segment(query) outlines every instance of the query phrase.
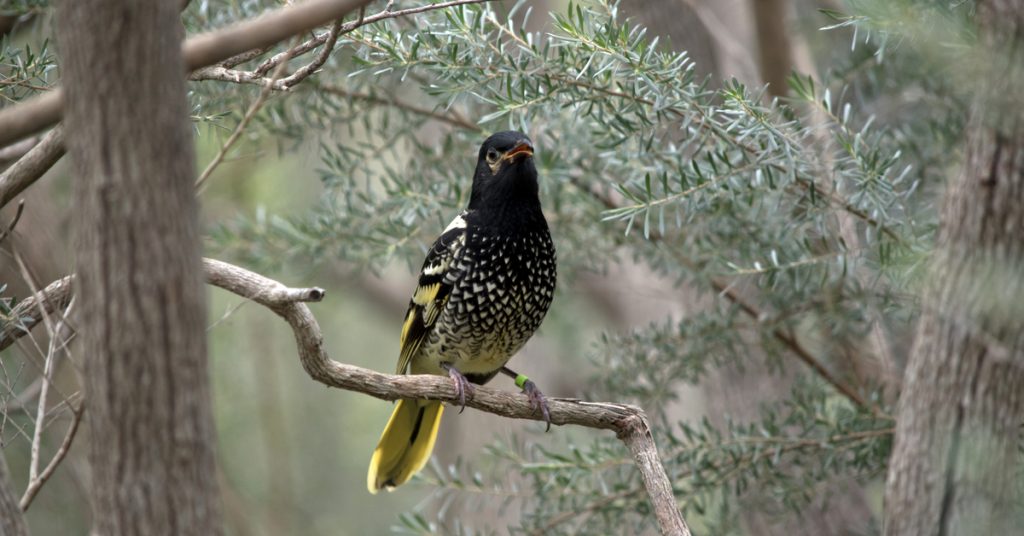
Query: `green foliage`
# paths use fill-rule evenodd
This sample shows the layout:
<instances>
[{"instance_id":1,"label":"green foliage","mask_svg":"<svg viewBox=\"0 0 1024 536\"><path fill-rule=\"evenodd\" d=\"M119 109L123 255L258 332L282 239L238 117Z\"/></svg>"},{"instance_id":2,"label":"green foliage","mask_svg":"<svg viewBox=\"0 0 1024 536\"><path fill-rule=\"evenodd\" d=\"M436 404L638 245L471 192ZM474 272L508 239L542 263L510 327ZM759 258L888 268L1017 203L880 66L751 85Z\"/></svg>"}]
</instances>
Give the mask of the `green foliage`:
<instances>
[{"instance_id":1,"label":"green foliage","mask_svg":"<svg viewBox=\"0 0 1024 536\"><path fill-rule=\"evenodd\" d=\"M21 16L30 15L40 13L45 13L50 4L50 0L3 0L0 4L0 15L20 17Z\"/></svg>"},{"instance_id":2,"label":"green foliage","mask_svg":"<svg viewBox=\"0 0 1024 536\"><path fill-rule=\"evenodd\" d=\"M892 345L905 346L917 306L913 294L934 228L931 189L955 161L964 104L954 86L914 64L918 50L904 45L902 25L883 25L874 2L853 15L826 14L833 33L854 29L853 46L820 81L801 73L791 77L792 99L776 100L733 79L717 85L700 75L685 53L668 52L618 13L617 3L573 2L542 33L524 30L530 14L519 4L503 15L488 5L465 6L424 14L413 25L395 20L369 25L343 37L329 69L295 96L276 100L259 125L284 139L315 138L320 145L323 198L307 215L259 215L222 225L212 236L213 243L254 263L287 264L332 260L378 270L398 258L415 265L447 218L464 205L474 152L484 133L509 128L525 130L535 138L545 206L553 225L565 290L579 273L603 268L624 253L668 277L706 293L716 304L699 313L602 338L592 355L596 371L594 397L639 403L651 413L680 502L702 525L736 533L733 498L754 489L777 500L774 510L803 508L823 483L840 477L866 483L883 473L889 450L890 409L876 380L834 375L858 393L867 406L849 401L828 378L801 375L790 399L766 403L759 421L720 424L672 422L664 410L686 384L698 384L713 368L743 368L752 358L766 361L770 369L805 374L793 355L802 349L818 356L826 368L838 371L877 325ZM461 526L452 496L519 504L523 533L605 534L626 522L640 531L651 521L640 479L614 438L603 437L563 448L506 444L491 448L491 462L506 469L490 479L465 466L434 472L422 480L439 488L437 519L414 513L400 518L404 532L469 534L482 528ZM897 109L908 86L943 103L926 114ZM724 289L739 287L749 299L725 299ZM508 485L508 469L526 479Z\"/></svg>"},{"instance_id":3,"label":"green foliage","mask_svg":"<svg viewBox=\"0 0 1024 536\"><path fill-rule=\"evenodd\" d=\"M820 78L797 72L790 78L790 99L772 99L760 88L706 78L685 53L668 51L606 0L569 3L542 31L527 31L530 20L542 16L517 3L505 12L490 4L462 6L374 23L342 36L322 72L287 92L274 93L242 138L245 149L296 152L315 147L323 195L305 211L281 214L265 208L210 225L208 247L258 270L331 265L376 271L402 261L414 266L448 219L466 204L475 151L486 133L509 128L526 131L535 139L543 200L559 253L560 301L579 291L578 276L603 270L627 257L701 294L701 311L601 337L587 353L597 371L589 384L593 398L638 404L647 409L681 508L707 534L739 533L735 499L755 493L770 500L765 512L798 511L815 501L824 484L840 478L865 484L883 475L890 448L891 408L878 378L862 378L850 372L849 361L878 359L863 341L880 335L893 350L905 349L918 307L915 296L935 228L934 195L959 160L958 147L970 85L957 72L969 56L971 3L849 1L850 13L824 12L814 20L838 46L826 51ZM628 452L611 436L558 430L546 442L514 438L490 446L484 459L431 467L418 480L433 491L431 506L396 517L396 532L415 534L609 534L628 524L637 534L652 526L650 507ZM743 369L759 363L796 377L788 399L765 401L759 418L748 422L717 418L678 423L666 409L715 371ZM230 133L262 88L255 85L205 81L190 84L193 119L200 136L218 140ZM0 56L0 97L13 103L53 83L53 56L45 44L14 46L5 41ZM196 0L184 17L189 34L219 27L281 4L275 0ZM512 527L471 526L458 513L477 508L517 512ZM30 14L48 4L22 1L3 5L3 13ZM799 362L801 351L816 358L833 376L824 378ZM948 40L949 60L936 52L940 39ZM285 49L277 46L245 68ZM847 386L862 400L851 400L839 387ZM309 61L307 56L292 59L291 68ZM420 5L398 1L393 9Z\"/></svg>"},{"instance_id":4,"label":"green foliage","mask_svg":"<svg viewBox=\"0 0 1024 536\"><path fill-rule=\"evenodd\" d=\"M49 47L49 41L45 40L36 48L30 43L19 46L12 44L5 36L0 43L0 102L7 104L14 103L49 89L53 83L54 73L56 69L56 58Z\"/></svg>"}]
</instances>

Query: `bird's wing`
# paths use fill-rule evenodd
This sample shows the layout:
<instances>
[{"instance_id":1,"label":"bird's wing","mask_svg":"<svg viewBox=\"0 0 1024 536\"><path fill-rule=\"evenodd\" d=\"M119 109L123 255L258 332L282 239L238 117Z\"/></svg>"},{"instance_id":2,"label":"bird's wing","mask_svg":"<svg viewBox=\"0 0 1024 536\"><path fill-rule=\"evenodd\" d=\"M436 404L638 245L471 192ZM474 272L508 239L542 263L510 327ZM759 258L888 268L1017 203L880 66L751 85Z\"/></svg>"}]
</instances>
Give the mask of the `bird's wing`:
<instances>
[{"instance_id":1,"label":"bird's wing","mask_svg":"<svg viewBox=\"0 0 1024 536\"><path fill-rule=\"evenodd\" d=\"M418 284L410 302L401 333L401 350L396 373L405 373L413 357L424 341L447 303L453 286L461 276L461 263L457 262L463 254L467 230L465 211L453 220L433 245L427 255L420 273Z\"/></svg>"}]
</instances>

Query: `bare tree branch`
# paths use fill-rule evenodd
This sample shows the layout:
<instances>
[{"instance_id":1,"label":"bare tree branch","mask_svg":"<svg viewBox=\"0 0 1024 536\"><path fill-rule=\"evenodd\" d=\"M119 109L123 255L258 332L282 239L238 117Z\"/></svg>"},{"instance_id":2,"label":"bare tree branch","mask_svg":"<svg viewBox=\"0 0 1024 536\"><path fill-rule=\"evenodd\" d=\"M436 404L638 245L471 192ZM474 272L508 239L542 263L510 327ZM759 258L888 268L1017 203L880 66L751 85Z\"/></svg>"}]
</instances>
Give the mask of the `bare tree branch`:
<instances>
[{"instance_id":1,"label":"bare tree branch","mask_svg":"<svg viewBox=\"0 0 1024 536\"><path fill-rule=\"evenodd\" d=\"M39 178L61 158L65 151L63 140L62 128L58 126L48 133L19 159L7 169L0 173L0 209L3 207Z\"/></svg>"},{"instance_id":2,"label":"bare tree branch","mask_svg":"<svg viewBox=\"0 0 1024 536\"><path fill-rule=\"evenodd\" d=\"M345 24L335 23L331 30L317 35L298 45L265 60L252 71L238 70L231 68L242 63L253 60L263 54L267 50L250 50L226 60L218 64L198 69L189 76L192 81L212 80L246 84L269 86L278 91L286 91L312 74L326 62L338 37L366 25L382 20L396 18L450 7L488 2L492 0L452 0L391 12L390 3L381 11L371 16L361 16L356 20ZM292 58L303 55L315 49L321 45L325 45L316 60L298 70L290 76L274 82L266 76L272 69ZM290 58L286 59L286 54L290 54Z\"/></svg>"},{"instance_id":3,"label":"bare tree branch","mask_svg":"<svg viewBox=\"0 0 1024 536\"><path fill-rule=\"evenodd\" d=\"M17 105L0 110L0 145L6 145L38 132L59 121L63 104L62 91L59 87L55 89L26 100Z\"/></svg>"},{"instance_id":4,"label":"bare tree branch","mask_svg":"<svg viewBox=\"0 0 1024 536\"><path fill-rule=\"evenodd\" d=\"M35 421L35 427L31 444L31 457L29 467L29 478L30 482L38 479L39 458L43 432L45 428L47 396L51 385L58 352L63 349L64 337L64 332L67 325L67 317L73 305L73 298L64 311L56 325L51 320L48 313L40 302L36 301L36 307L46 326L49 336L48 352L46 352L43 370L41 375L42 383L37 406L37 415ZM20 255L15 252L15 259L26 281L34 295L39 295L39 291L29 270ZM68 399L61 393L62 398Z\"/></svg>"},{"instance_id":5,"label":"bare tree branch","mask_svg":"<svg viewBox=\"0 0 1024 536\"><path fill-rule=\"evenodd\" d=\"M454 6L481 3L491 0L454 0L391 12L390 3L380 13L344 24L336 23L332 30L318 35L267 60L254 71L235 70L231 67L254 59L267 52L272 45L288 36L259 45L250 46L242 52L224 52L220 58L227 57L220 64L205 66L205 58L213 54L211 42L223 42L225 47L237 47L236 41L254 38L239 33L243 29L256 25L257 19L188 40L184 52L189 69L193 70L190 80L213 80L262 85L280 91L286 91L316 72L326 61L338 37L370 23ZM59 127L54 129L0 176L0 209L40 177L64 155L64 149L62 132ZM11 142L59 120L60 88L17 106L0 111L0 144ZM314 61L285 78L274 80L265 76L269 70L286 62L286 56L304 54L329 41L330 45L326 46ZM23 123L34 123L47 114L54 114L52 120L22 133ZM32 143L17 143L0 150L12 156ZM352 0L353 8L368 1ZM279 15L279 11L264 16L271 19ZM22 110L24 117L15 114L12 110ZM297 33L310 28L301 28Z\"/></svg>"},{"instance_id":6,"label":"bare tree branch","mask_svg":"<svg viewBox=\"0 0 1024 536\"><path fill-rule=\"evenodd\" d=\"M72 294L72 283L75 276L68 276L51 283L40 292L24 299L13 309L8 318L0 317L3 322L0 326L0 351L4 350L22 336L26 334L43 319L40 310L48 314L65 307L69 304Z\"/></svg>"},{"instance_id":7,"label":"bare tree branch","mask_svg":"<svg viewBox=\"0 0 1024 536\"><path fill-rule=\"evenodd\" d=\"M342 23L339 19L332 27L323 48L313 61L299 69L296 72L282 80L287 89L297 84L317 71L324 65L332 52L337 42L339 36L342 35ZM357 27L363 23L365 16L365 5L360 11L356 24L353 28ZM292 51L288 51L289 57Z\"/></svg>"},{"instance_id":8,"label":"bare tree branch","mask_svg":"<svg viewBox=\"0 0 1024 536\"><path fill-rule=\"evenodd\" d=\"M393 97L385 97L374 94L350 91L342 87L323 84L316 86L322 91L342 97L363 101L371 104L391 107L403 110L473 132L483 132L482 128L459 114L455 113L454 108L446 113L408 103Z\"/></svg>"},{"instance_id":9,"label":"bare tree branch","mask_svg":"<svg viewBox=\"0 0 1024 536\"><path fill-rule=\"evenodd\" d=\"M286 62L282 62L275 70L269 83L265 86L256 99L252 103L247 111L226 141L223 144L214 158L206 167L195 182L195 186L197 193L201 193L205 182L216 168L223 160L230 149L237 141L246 127L265 102L272 88L282 73Z\"/></svg>"},{"instance_id":10,"label":"bare tree branch","mask_svg":"<svg viewBox=\"0 0 1024 536\"><path fill-rule=\"evenodd\" d=\"M11 234L12 234L24 211L24 199L18 203L18 205L15 214L10 223L4 228L0 229L0 243Z\"/></svg>"},{"instance_id":11,"label":"bare tree branch","mask_svg":"<svg viewBox=\"0 0 1024 536\"><path fill-rule=\"evenodd\" d=\"M191 38L184 43L182 53L188 71L219 62L241 53L269 46L290 37L340 18L367 3L371 0L311 0L294 6L285 7L228 27ZM59 121L62 113L63 99L63 89L57 88L11 107L0 110L0 145L5 145L37 132Z\"/></svg>"},{"instance_id":12,"label":"bare tree branch","mask_svg":"<svg viewBox=\"0 0 1024 536\"><path fill-rule=\"evenodd\" d=\"M428 399L456 402L457 398L451 382L444 377L425 375L408 376L384 374L337 362L329 358L323 348L323 339L318 323L303 301L317 301L323 297L322 289L291 289L265 277L223 262L206 259L204 265L209 283L264 305L286 320L292 326L303 367L312 378L326 385L359 392L386 400L405 398ZM628 405L553 398L548 400L552 424L572 424L614 431L630 450L639 469L663 534L688 535L689 531L677 507L671 484L657 454L646 415L640 408ZM478 387L466 401L467 406L505 417L539 420L543 417L531 405L526 396ZM310 299L297 301L296 297Z\"/></svg>"},{"instance_id":13,"label":"bare tree branch","mask_svg":"<svg viewBox=\"0 0 1024 536\"><path fill-rule=\"evenodd\" d=\"M56 469L66 456L75 437L79 427L85 407L84 403L80 403L76 408L74 405L69 404L72 414L72 421L58 450L44 469L37 477L31 478L25 492L20 501L20 509L24 512L28 509L35 497L52 475Z\"/></svg>"},{"instance_id":14,"label":"bare tree branch","mask_svg":"<svg viewBox=\"0 0 1024 536\"><path fill-rule=\"evenodd\" d=\"M292 288L255 273L221 261L204 259L203 263L208 283L253 301L268 308L289 323L295 336L300 362L308 374L315 380L328 386L362 393L384 400L396 400L402 398L439 400L453 403L458 400L450 380L442 376L385 374L331 360L324 349L321 328L306 303L324 299L324 290L319 288ZM642 409L631 405L558 398L548 398L551 423L557 425L574 425L613 431L629 450L639 471L663 534L689 536L690 532L677 506L672 486L659 457L645 413ZM524 395L479 386L466 396L466 406L509 418L541 420L542 416ZM71 275L50 284L36 299L45 304L66 303L70 298ZM27 317L39 316L36 308L19 306ZM8 338L23 335L22 331L15 331L0 341L9 345ZM40 319L25 318L25 324L37 324Z\"/></svg>"}]
</instances>

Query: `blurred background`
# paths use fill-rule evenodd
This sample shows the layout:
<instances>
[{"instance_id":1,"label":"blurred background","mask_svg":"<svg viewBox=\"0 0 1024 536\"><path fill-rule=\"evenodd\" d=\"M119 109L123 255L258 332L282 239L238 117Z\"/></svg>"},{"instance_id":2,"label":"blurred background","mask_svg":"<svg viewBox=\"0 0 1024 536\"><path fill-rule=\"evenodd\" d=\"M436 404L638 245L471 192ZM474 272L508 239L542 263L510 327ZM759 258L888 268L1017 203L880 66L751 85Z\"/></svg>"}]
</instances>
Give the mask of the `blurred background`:
<instances>
[{"instance_id":1,"label":"blurred background","mask_svg":"<svg viewBox=\"0 0 1024 536\"><path fill-rule=\"evenodd\" d=\"M885 416L916 311L913 277L934 226L934 195L956 163L963 93L928 73L926 47L894 47L898 28L873 26L881 15L905 25L883 3L827 0L645 0L608 4L576 3L537 0L436 11L374 23L342 37L323 70L289 91L273 92L200 188L207 256L239 264L290 286L323 286L328 297L312 306L333 359L389 373L396 364L401 322L425 249L466 201L478 145L490 131L521 127L535 140L546 209L559 252L560 287L541 330L509 365L529 375L547 395L638 403L655 416L673 477L705 473L706 483L679 484L680 502L698 531L725 534L877 534L887 441ZM230 534L323 535L406 533L652 534L643 497L613 497L636 479L621 447L607 433L502 419L471 410L446 413L431 466L409 485L373 497L365 489L366 464L393 405L315 383L300 368L289 327L266 309L210 287L209 338L221 490ZM23 195L26 209L0 263L1 296L15 300L71 272L70 168L62 161ZM1 77L6 105L60 82L51 4L44 0L0 2ZM25 485L47 332L40 327L3 352L3 448L17 491ZM200 78L190 84L200 172L213 160L260 95L261 87ZM87 534L89 525L87 452L75 447L27 512L35 534ZM788 185L764 194L765 203L738 206L745 191L763 187L748 172L740 182L661 191L650 182L701 167L742 167L732 156L746 139L766 155L753 158ZM721 437L757 435L831 438L860 430L879 431L877 442L837 446L837 460L823 460L796 443L772 456L692 447L729 443ZM641 101L663 108L635 121L632 109L605 95L545 101L545 65L558 72L560 60L578 70L576 79L615 89L633 74ZM209 30L283 4L273 0L193 0L182 12L188 34ZM859 409L794 360L779 325L873 406ZM848 193L869 220L849 222L799 187L800 174L818 175L825 168L832 191ZM699 122L665 117L673 109L739 112L734 124L721 118L722 140L693 134ZM52 393L53 424L44 433L44 460L57 449L67 424ZM77 388L73 343L54 377L69 399ZM494 89L443 64L444 55L493 75ZM518 72L516 39L543 45ZM749 319L730 292L762 305L764 316ZM591 67L584 54L625 43L634 48L601 56ZM649 212L657 194L677 206L675 213ZM486 44L505 40L514 48L487 57ZM775 97L801 98L808 102L785 109ZM506 68L529 89L502 83ZM888 226L901 240L888 243L878 225ZM819 85L792 84L794 70ZM496 378L493 387L516 390L508 378ZM842 241L842 253L829 258L830 245ZM637 246L654 233L664 243ZM899 173L909 163L914 169L905 183ZM731 474L722 460L742 461ZM287 71L309 62L294 58ZM397 1L395 10L421 4Z\"/></svg>"}]
</instances>

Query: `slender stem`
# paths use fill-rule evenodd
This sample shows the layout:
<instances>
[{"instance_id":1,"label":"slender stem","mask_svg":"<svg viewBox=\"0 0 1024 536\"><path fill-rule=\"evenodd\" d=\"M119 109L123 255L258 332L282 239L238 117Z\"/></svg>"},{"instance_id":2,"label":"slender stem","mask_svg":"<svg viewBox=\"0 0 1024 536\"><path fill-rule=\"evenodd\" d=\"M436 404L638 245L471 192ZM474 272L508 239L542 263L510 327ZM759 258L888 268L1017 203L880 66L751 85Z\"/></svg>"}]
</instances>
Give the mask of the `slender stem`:
<instances>
[{"instance_id":1,"label":"slender stem","mask_svg":"<svg viewBox=\"0 0 1024 536\"><path fill-rule=\"evenodd\" d=\"M482 132L482 128L460 115L453 113L447 114L423 107L418 106L390 97L386 98L374 94L350 91L342 87L320 83L317 88L328 93L347 98L358 100L377 105L388 106L407 111L411 113L432 119L473 132Z\"/></svg>"},{"instance_id":2,"label":"slender stem","mask_svg":"<svg viewBox=\"0 0 1024 536\"><path fill-rule=\"evenodd\" d=\"M77 408L72 407L72 421L58 450L54 456L37 478L31 479L20 501L20 507L23 512L27 510L42 487L49 479L56 469L66 456L76 435L85 409L84 404L80 404Z\"/></svg>"},{"instance_id":3,"label":"slender stem","mask_svg":"<svg viewBox=\"0 0 1024 536\"><path fill-rule=\"evenodd\" d=\"M220 148L213 160L206 167L196 181L195 186L198 195L203 191L204 184L209 177L216 168L224 159L228 151L237 141L252 119L265 102L270 93L273 86L282 73L288 61L284 61L277 66L269 82L261 91L256 99L250 106L241 120L229 137Z\"/></svg>"},{"instance_id":4,"label":"slender stem","mask_svg":"<svg viewBox=\"0 0 1024 536\"><path fill-rule=\"evenodd\" d=\"M288 322L294 333L300 363L312 379L328 386L362 393L382 400L415 399L437 400L454 403L458 398L451 381L444 377L429 375L399 375L385 374L335 361L326 354L321 328L305 302L316 302L324 299L324 290L317 288L290 288L258 274L224 262L206 259L203 263L208 283L263 305ZM685 536L690 534L676 503L671 483L659 458L645 413L638 407L625 404L597 402L560 398L548 398L550 422L556 425L574 425L614 431L632 453L663 534ZM535 408L526 395L477 386L472 392L466 393L466 406L509 418L543 420L541 412ZM43 296L39 301L59 301L62 293L70 292L65 286L51 284L54 295ZM51 471L49 466L39 477L47 477ZM69 434L78 427L76 418Z\"/></svg>"}]
</instances>

